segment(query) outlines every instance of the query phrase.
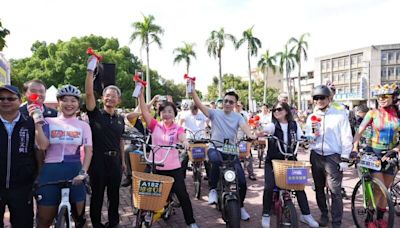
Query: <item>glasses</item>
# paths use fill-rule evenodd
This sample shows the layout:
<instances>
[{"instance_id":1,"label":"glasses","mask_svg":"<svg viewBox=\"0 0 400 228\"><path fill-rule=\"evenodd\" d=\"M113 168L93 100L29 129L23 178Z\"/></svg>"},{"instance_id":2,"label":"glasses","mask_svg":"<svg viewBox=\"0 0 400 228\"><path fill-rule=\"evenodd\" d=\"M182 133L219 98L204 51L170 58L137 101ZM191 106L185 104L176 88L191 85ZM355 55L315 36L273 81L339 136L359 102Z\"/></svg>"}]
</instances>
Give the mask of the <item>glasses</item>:
<instances>
[{"instance_id":1,"label":"glasses","mask_svg":"<svg viewBox=\"0 0 400 228\"><path fill-rule=\"evenodd\" d=\"M380 95L379 94L378 99L385 99L392 98L392 95L388 94L383 94L385 95Z\"/></svg>"},{"instance_id":2,"label":"glasses","mask_svg":"<svg viewBox=\"0 0 400 228\"><path fill-rule=\"evenodd\" d=\"M313 99L315 101L320 100L324 100L328 97L324 96L314 96Z\"/></svg>"},{"instance_id":3,"label":"glasses","mask_svg":"<svg viewBox=\"0 0 400 228\"><path fill-rule=\"evenodd\" d=\"M226 105L228 102L231 106L232 105L236 102L235 101L227 99L224 99L223 101Z\"/></svg>"},{"instance_id":4,"label":"glasses","mask_svg":"<svg viewBox=\"0 0 400 228\"><path fill-rule=\"evenodd\" d=\"M279 108L272 109L272 112L276 112L276 111L280 112L284 110L282 107L277 107Z\"/></svg>"},{"instance_id":5,"label":"glasses","mask_svg":"<svg viewBox=\"0 0 400 228\"><path fill-rule=\"evenodd\" d=\"M0 101L3 102L6 100L10 102L16 101L16 100L20 98L17 97L0 97Z\"/></svg>"}]
</instances>

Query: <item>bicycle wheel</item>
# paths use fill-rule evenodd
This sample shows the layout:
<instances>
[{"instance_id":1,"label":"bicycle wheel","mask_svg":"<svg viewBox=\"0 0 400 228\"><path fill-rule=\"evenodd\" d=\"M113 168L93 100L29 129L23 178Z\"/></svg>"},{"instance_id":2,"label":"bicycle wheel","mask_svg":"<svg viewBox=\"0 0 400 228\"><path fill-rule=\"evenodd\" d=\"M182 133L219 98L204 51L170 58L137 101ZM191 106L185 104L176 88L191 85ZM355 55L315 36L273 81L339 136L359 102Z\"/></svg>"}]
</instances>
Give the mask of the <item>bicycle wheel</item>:
<instances>
[{"instance_id":1,"label":"bicycle wheel","mask_svg":"<svg viewBox=\"0 0 400 228\"><path fill-rule=\"evenodd\" d=\"M394 208L396 216L400 216L400 180L396 180L391 187L390 190L391 195Z\"/></svg>"},{"instance_id":2,"label":"bicycle wheel","mask_svg":"<svg viewBox=\"0 0 400 228\"><path fill-rule=\"evenodd\" d=\"M55 223L55 228L68 228L70 225L70 218L67 206L63 206L59 211L59 212L57 216L56 225Z\"/></svg>"},{"instance_id":3,"label":"bicycle wheel","mask_svg":"<svg viewBox=\"0 0 400 228\"><path fill-rule=\"evenodd\" d=\"M202 198L201 197L201 185L202 179L201 168L200 164L195 164L194 166L193 173L194 183L195 197L198 199Z\"/></svg>"},{"instance_id":4,"label":"bicycle wheel","mask_svg":"<svg viewBox=\"0 0 400 228\"><path fill-rule=\"evenodd\" d=\"M257 148L259 163L259 168L261 168L263 159L264 152L264 148L266 147L262 146L264 145L258 144Z\"/></svg>"},{"instance_id":5,"label":"bicycle wheel","mask_svg":"<svg viewBox=\"0 0 400 228\"><path fill-rule=\"evenodd\" d=\"M297 228L298 226L298 222L297 213L294 205L292 201L290 200L286 200L284 203L281 215L279 220L277 217L277 227L286 227Z\"/></svg>"},{"instance_id":6,"label":"bicycle wheel","mask_svg":"<svg viewBox=\"0 0 400 228\"><path fill-rule=\"evenodd\" d=\"M240 209L238 200L229 200L225 206L226 216L226 227L229 228L240 228L240 220L241 216L240 213Z\"/></svg>"},{"instance_id":7,"label":"bicycle wheel","mask_svg":"<svg viewBox=\"0 0 400 228\"><path fill-rule=\"evenodd\" d=\"M381 181L375 178L371 178L370 180L365 180L364 185L366 189L363 188L361 179L355 186L352 194L351 203L352 216L356 227L364 227L367 223L371 222L375 223L377 220L377 216L376 201L374 196L379 191L387 205L386 210L388 212L384 213L383 220L387 225L389 227L393 227L394 219L394 210L392 202L388 191ZM371 195L367 192L372 192L372 195Z\"/></svg>"}]
</instances>

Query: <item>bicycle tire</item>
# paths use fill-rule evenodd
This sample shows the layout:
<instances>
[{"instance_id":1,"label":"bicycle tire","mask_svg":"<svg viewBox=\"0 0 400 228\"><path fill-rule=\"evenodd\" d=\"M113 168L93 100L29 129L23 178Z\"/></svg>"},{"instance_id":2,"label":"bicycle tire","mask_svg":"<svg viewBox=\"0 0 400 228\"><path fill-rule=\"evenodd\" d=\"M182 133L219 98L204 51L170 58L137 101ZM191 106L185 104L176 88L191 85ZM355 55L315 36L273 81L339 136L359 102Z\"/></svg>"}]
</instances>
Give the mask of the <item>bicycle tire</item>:
<instances>
[{"instance_id":1,"label":"bicycle tire","mask_svg":"<svg viewBox=\"0 0 400 228\"><path fill-rule=\"evenodd\" d=\"M282 211L279 221L277 218L277 227L285 227L298 228L298 222L297 213L294 205L292 201L290 200L286 200L283 205Z\"/></svg>"},{"instance_id":2,"label":"bicycle tire","mask_svg":"<svg viewBox=\"0 0 400 228\"><path fill-rule=\"evenodd\" d=\"M199 169L200 167L195 166L194 170L193 168L194 182L195 198L197 198L199 201L201 198L201 188L202 178L201 171Z\"/></svg>"},{"instance_id":3,"label":"bicycle tire","mask_svg":"<svg viewBox=\"0 0 400 228\"><path fill-rule=\"evenodd\" d=\"M393 207L394 205L395 214L398 216L400 216L400 180L395 180L393 184L390 188L390 192L392 197Z\"/></svg>"},{"instance_id":4,"label":"bicycle tire","mask_svg":"<svg viewBox=\"0 0 400 228\"><path fill-rule=\"evenodd\" d=\"M241 217L240 212L239 201L237 200L228 200L226 206L225 204L226 218L226 227L229 228L240 228L240 221Z\"/></svg>"},{"instance_id":5,"label":"bicycle tire","mask_svg":"<svg viewBox=\"0 0 400 228\"><path fill-rule=\"evenodd\" d=\"M70 224L70 218L67 206L63 206L59 211L58 215L57 216L56 225L55 223L55 228L69 228Z\"/></svg>"},{"instance_id":6,"label":"bicycle tire","mask_svg":"<svg viewBox=\"0 0 400 228\"><path fill-rule=\"evenodd\" d=\"M362 195L363 195L362 199L364 199L364 192L362 188L361 194L360 194L359 189L362 185L362 181L360 179L355 186L352 194L351 201L351 208L353 220L356 227L364 227L365 225L365 221L370 215L369 219L371 219L371 215L374 222L375 219L374 217L376 213L375 213L374 209L369 210L365 208L362 209L365 211L357 211L356 206L355 208L356 201L356 197L360 195ZM388 210L387 214L388 214L387 224L389 228L392 228L394 223L394 209L393 205L392 200L388 191L384 184L378 179L376 178L371 178L370 182L375 186L377 186L381 192L386 199ZM367 214L367 218L363 221L359 221L358 214L362 214L363 213ZM368 200L367 205L369 202Z\"/></svg>"},{"instance_id":7,"label":"bicycle tire","mask_svg":"<svg viewBox=\"0 0 400 228\"><path fill-rule=\"evenodd\" d=\"M262 164L263 158L264 150L263 146L259 145L258 145L257 149L259 162L259 168L263 167L262 166Z\"/></svg>"}]
</instances>

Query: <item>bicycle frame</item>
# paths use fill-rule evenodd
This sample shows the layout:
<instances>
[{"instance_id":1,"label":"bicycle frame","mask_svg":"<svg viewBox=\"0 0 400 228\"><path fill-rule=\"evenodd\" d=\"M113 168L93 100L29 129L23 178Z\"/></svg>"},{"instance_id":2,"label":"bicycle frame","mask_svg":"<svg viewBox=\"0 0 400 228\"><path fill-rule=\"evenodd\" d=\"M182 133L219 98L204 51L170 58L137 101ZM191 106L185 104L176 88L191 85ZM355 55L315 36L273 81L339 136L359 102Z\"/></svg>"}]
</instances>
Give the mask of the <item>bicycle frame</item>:
<instances>
[{"instance_id":1,"label":"bicycle frame","mask_svg":"<svg viewBox=\"0 0 400 228\"><path fill-rule=\"evenodd\" d=\"M71 206L70 202L69 202L70 188L62 188L61 191L61 203L59 205L58 209L58 213L60 213L62 208L65 206L67 207L68 219L68 223L67 221L68 227L69 228L73 227L72 226L71 224L72 219Z\"/></svg>"},{"instance_id":2,"label":"bicycle frame","mask_svg":"<svg viewBox=\"0 0 400 228\"><path fill-rule=\"evenodd\" d=\"M360 167L358 167L358 170L359 176L362 181L362 187L364 192L363 203L364 207L367 207L367 202L371 202L374 209L378 208L377 207L375 199L373 192L372 186L370 180L371 179L370 170L366 168Z\"/></svg>"}]
</instances>

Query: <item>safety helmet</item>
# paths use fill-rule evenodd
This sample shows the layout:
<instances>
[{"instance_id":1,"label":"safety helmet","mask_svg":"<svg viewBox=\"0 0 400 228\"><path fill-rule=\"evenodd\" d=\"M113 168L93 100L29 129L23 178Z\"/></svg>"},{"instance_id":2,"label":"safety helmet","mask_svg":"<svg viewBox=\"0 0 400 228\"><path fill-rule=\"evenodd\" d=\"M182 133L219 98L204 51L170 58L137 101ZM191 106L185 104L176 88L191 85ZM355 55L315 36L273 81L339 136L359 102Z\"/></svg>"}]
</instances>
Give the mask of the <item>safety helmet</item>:
<instances>
[{"instance_id":1,"label":"safety helmet","mask_svg":"<svg viewBox=\"0 0 400 228\"><path fill-rule=\"evenodd\" d=\"M399 93L399 87L394 83L392 84L377 85L372 88L372 92L371 90L373 96L386 95L398 95Z\"/></svg>"},{"instance_id":2,"label":"safety helmet","mask_svg":"<svg viewBox=\"0 0 400 228\"><path fill-rule=\"evenodd\" d=\"M315 87L314 88L312 93L312 97L317 96L324 96L328 97L332 95L331 90L325 85L319 85Z\"/></svg>"},{"instance_id":3,"label":"safety helmet","mask_svg":"<svg viewBox=\"0 0 400 228\"><path fill-rule=\"evenodd\" d=\"M76 87L72 85L64 85L66 86L62 86L57 92L57 96L56 94L57 99L58 99L64 96L73 96L79 99L81 98L81 94L80 90Z\"/></svg>"}]
</instances>

